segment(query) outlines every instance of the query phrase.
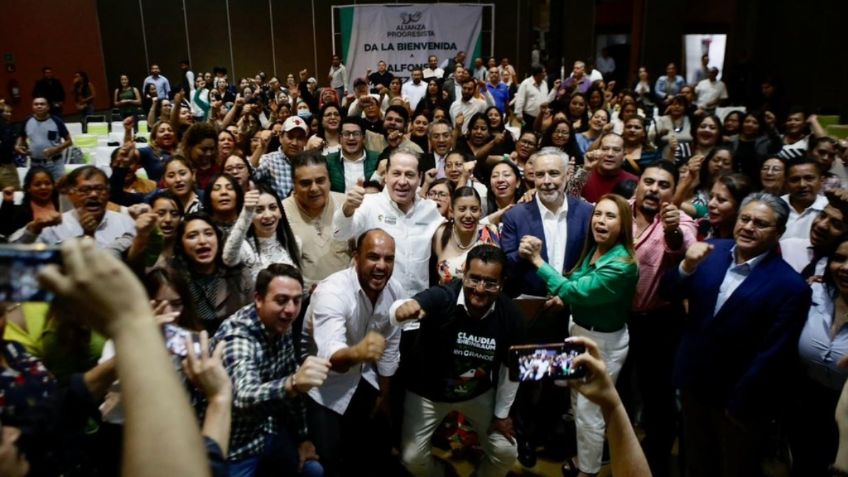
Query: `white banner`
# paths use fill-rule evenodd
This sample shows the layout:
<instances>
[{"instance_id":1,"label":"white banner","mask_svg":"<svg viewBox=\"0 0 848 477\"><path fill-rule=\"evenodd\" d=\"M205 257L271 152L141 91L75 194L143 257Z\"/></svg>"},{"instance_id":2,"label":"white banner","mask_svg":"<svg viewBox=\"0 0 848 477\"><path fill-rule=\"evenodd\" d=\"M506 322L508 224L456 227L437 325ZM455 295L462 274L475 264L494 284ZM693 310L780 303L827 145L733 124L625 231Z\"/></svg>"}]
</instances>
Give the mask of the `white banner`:
<instances>
[{"instance_id":1,"label":"white banner","mask_svg":"<svg viewBox=\"0 0 848 477\"><path fill-rule=\"evenodd\" d=\"M439 59L439 64L445 59L454 57L458 51L466 52L467 62L480 55L482 44L482 6L451 4L416 4L412 5L371 5L340 7L342 47L342 58L347 68L351 84L356 77L365 77L367 70L377 71L377 63L382 60L386 62L390 72L404 80L408 78L415 67L426 67L428 55L435 54Z\"/></svg>"}]
</instances>

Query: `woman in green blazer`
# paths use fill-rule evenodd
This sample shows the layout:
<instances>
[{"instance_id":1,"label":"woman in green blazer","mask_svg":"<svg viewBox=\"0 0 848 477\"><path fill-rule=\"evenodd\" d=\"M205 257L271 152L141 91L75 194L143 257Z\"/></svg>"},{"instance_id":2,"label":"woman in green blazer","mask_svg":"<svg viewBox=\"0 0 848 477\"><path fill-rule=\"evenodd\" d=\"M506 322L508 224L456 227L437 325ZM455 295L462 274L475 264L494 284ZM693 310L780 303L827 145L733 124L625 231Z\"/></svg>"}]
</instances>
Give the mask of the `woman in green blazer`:
<instances>
[{"instance_id":1,"label":"woman in green blazer","mask_svg":"<svg viewBox=\"0 0 848 477\"><path fill-rule=\"evenodd\" d=\"M602 196L594 208L591 221L591 233L587 235L581 257L572 271L563 276L541 258L542 241L538 237L526 236L521 239L519 254L534 265L540 278L546 283L549 293L559 296L571 309L572 317L569 329L572 336L586 336L597 342L603 358L611 376L615 380L627 356L629 337L626 325L638 279L638 271L633 242L632 211L626 200L614 193ZM567 469L575 475L590 476L600 471L605 427L600 408L572 390L571 396L577 430L578 464Z\"/></svg>"}]
</instances>

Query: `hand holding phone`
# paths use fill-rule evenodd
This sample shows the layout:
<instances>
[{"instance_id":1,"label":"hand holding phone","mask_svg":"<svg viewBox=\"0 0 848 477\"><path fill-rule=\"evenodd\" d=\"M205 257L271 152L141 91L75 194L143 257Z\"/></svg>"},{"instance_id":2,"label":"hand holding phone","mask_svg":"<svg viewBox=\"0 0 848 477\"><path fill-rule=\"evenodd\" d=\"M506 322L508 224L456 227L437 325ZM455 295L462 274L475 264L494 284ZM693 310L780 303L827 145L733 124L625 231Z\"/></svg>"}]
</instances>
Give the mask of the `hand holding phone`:
<instances>
[{"instance_id":1,"label":"hand holding phone","mask_svg":"<svg viewBox=\"0 0 848 477\"><path fill-rule=\"evenodd\" d=\"M586 377L586 369L575 364L575 359L586 351L585 345L578 343L564 342L547 344L512 346L509 350L509 376L511 380L520 382L531 381L538 381L554 379L574 379Z\"/></svg>"},{"instance_id":2,"label":"hand holding phone","mask_svg":"<svg viewBox=\"0 0 848 477\"><path fill-rule=\"evenodd\" d=\"M0 301L23 302L32 301L47 302L52 301L53 295L39 284L38 275L42 268L49 264L62 265L62 256L59 248L39 245L0 245Z\"/></svg>"},{"instance_id":3,"label":"hand holding phone","mask_svg":"<svg viewBox=\"0 0 848 477\"><path fill-rule=\"evenodd\" d=\"M188 343L192 343L193 350L195 355L199 355L202 351L198 334L172 324L165 324L163 328L165 336L166 347L172 354L181 358L186 358L188 355Z\"/></svg>"}]
</instances>

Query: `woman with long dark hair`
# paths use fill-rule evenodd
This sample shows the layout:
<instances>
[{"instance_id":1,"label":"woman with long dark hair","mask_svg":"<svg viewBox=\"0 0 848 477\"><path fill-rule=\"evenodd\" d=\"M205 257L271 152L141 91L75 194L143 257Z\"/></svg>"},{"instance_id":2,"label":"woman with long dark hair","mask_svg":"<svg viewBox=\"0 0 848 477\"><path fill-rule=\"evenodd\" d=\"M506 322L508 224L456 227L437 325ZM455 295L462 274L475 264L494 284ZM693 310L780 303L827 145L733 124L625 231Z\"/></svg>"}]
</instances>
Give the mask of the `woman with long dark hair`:
<instances>
[{"instance_id":1,"label":"woman with long dark hair","mask_svg":"<svg viewBox=\"0 0 848 477\"><path fill-rule=\"evenodd\" d=\"M214 334L221 322L242 307L251 302L253 291L253 278L247 267L227 267L222 260L222 240L221 233L205 213L188 214L177 228L174 260L171 265L171 272L183 274L188 284L193 304L204 327L210 334Z\"/></svg>"},{"instance_id":2,"label":"woman with long dark hair","mask_svg":"<svg viewBox=\"0 0 848 477\"><path fill-rule=\"evenodd\" d=\"M96 97L96 91L86 72L82 71L77 71L74 76L73 83L73 91L76 108L79 112L84 123L88 115L94 114L94 101Z\"/></svg>"},{"instance_id":3,"label":"woman with long dark hair","mask_svg":"<svg viewBox=\"0 0 848 477\"><path fill-rule=\"evenodd\" d=\"M498 226L504 213L505 213L521 200L524 194L524 188L522 184L521 173L517 165L508 160L503 160L493 166L491 171L486 200L487 204L486 210L489 214L486 218L489 224Z\"/></svg>"},{"instance_id":4,"label":"woman with long dark hair","mask_svg":"<svg viewBox=\"0 0 848 477\"><path fill-rule=\"evenodd\" d=\"M489 244L498 245L499 236L497 230L493 226L480 224L480 220L483 216L482 201L480 196L473 187L459 187L453 193L451 199L451 219L437 229L434 235L432 247L434 260L434 267L431 271L431 283L446 284L455 279L461 279L468 251L475 246L481 244Z\"/></svg>"},{"instance_id":5,"label":"woman with long dark hair","mask_svg":"<svg viewBox=\"0 0 848 477\"><path fill-rule=\"evenodd\" d=\"M419 102L414 111L414 115L416 115L429 110L431 114L438 107L449 109L450 107L443 95L442 85L435 79L430 79L427 84L427 87L425 95Z\"/></svg>"},{"instance_id":6,"label":"woman with long dark hair","mask_svg":"<svg viewBox=\"0 0 848 477\"><path fill-rule=\"evenodd\" d=\"M804 373L795 379L799 381L793 388L795 407L788 414L791 418L788 433L793 459L793 476L828 475L828 465L833 462L839 439L839 434L834 416L834 410L848 375L848 371L839 365L848 354L848 293L848 241L843 237L835 246L826 266L822 280L811 284L813 302L799 339L798 350Z\"/></svg>"},{"instance_id":7,"label":"woman with long dark hair","mask_svg":"<svg viewBox=\"0 0 848 477\"><path fill-rule=\"evenodd\" d=\"M321 109L318 118L318 131L316 135L312 136L306 144L305 149L318 149L325 155L339 152L341 148L340 140L341 122L342 118L341 109L336 103L325 103Z\"/></svg>"},{"instance_id":8,"label":"woman with long dark hair","mask_svg":"<svg viewBox=\"0 0 848 477\"><path fill-rule=\"evenodd\" d=\"M739 207L743 199L753 191L752 181L740 173L724 172L716 177L710 189L708 207L708 215L698 223L699 240L733 238L733 230L736 223Z\"/></svg>"},{"instance_id":9,"label":"woman with long dark hair","mask_svg":"<svg viewBox=\"0 0 848 477\"><path fill-rule=\"evenodd\" d=\"M588 100L583 93L575 92L568 100L567 106L564 110L567 118L570 122L575 133L586 131L589 127L590 112L589 114Z\"/></svg>"},{"instance_id":10,"label":"woman with long dark hair","mask_svg":"<svg viewBox=\"0 0 848 477\"><path fill-rule=\"evenodd\" d=\"M61 220L59 204L59 194L52 176L48 170L39 166L32 166L24 177L23 189L24 195L21 205L15 205L13 201L13 189L9 188L3 190L3 201L0 207L0 234L8 237L21 228L27 227L30 232L38 236L45 227L58 224Z\"/></svg>"},{"instance_id":11,"label":"woman with long dark hair","mask_svg":"<svg viewBox=\"0 0 848 477\"><path fill-rule=\"evenodd\" d=\"M131 85L127 75L123 74L119 77L120 87L115 89L113 96L113 103L114 107L119 108L122 119L134 116L139 113L139 110L142 105L142 100L141 95L138 89Z\"/></svg>"},{"instance_id":12,"label":"woman with long dark hair","mask_svg":"<svg viewBox=\"0 0 848 477\"><path fill-rule=\"evenodd\" d=\"M166 267L174 255L177 228L184 214L183 206L179 199L169 191L165 190L155 194L150 201L151 211L154 215L152 220L147 217L137 219L137 233L127 253L127 262L137 272L141 270L148 271L156 267Z\"/></svg>"},{"instance_id":13,"label":"woman with long dark hair","mask_svg":"<svg viewBox=\"0 0 848 477\"><path fill-rule=\"evenodd\" d=\"M709 155L720 142L723 136L722 129L722 124L719 118L714 115L706 115L692 123L692 129L690 134L693 138L692 142L680 142L674 154L675 161L678 165L686 162L690 158L695 155L701 155L705 156Z\"/></svg>"},{"instance_id":14,"label":"woman with long dark hair","mask_svg":"<svg viewBox=\"0 0 848 477\"><path fill-rule=\"evenodd\" d=\"M646 166L653 164L663 159L659 150L647 139L646 121L637 115L624 120L622 136L624 143L624 150L625 160L623 165L623 169L635 175L640 175Z\"/></svg>"},{"instance_id":15,"label":"woman with long dark hair","mask_svg":"<svg viewBox=\"0 0 848 477\"><path fill-rule=\"evenodd\" d=\"M426 111L413 114L410 130L407 134L408 139L419 146L425 153L430 150L428 134L428 129L430 122L429 111Z\"/></svg>"},{"instance_id":16,"label":"woman with long dark hair","mask_svg":"<svg viewBox=\"0 0 848 477\"><path fill-rule=\"evenodd\" d=\"M577 144L576 133L567 119L555 120L545 132L541 140L540 148L551 147L555 147L566 153L569 157L579 163L583 163L583 156Z\"/></svg>"},{"instance_id":17,"label":"woman with long dark hair","mask_svg":"<svg viewBox=\"0 0 848 477\"><path fill-rule=\"evenodd\" d=\"M222 174L213 179L205 189L202 200L203 205L203 209L210 217L221 231L225 240L231 229L235 223L241 211L244 200L244 192L236 179L230 175Z\"/></svg>"},{"instance_id":18,"label":"woman with long dark hair","mask_svg":"<svg viewBox=\"0 0 848 477\"><path fill-rule=\"evenodd\" d=\"M168 121L159 121L152 125L150 129L150 141L147 147L135 148L134 152L138 157L139 162L144 169L149 179L157 182L161 179L163 172L165 163L174 155L176 147L176 135L174 129Z\"/></svg>"},{"instance_id":19,"label":"woman with long dark hair","mask_svg":"<svg viewBox=\"0 0 848 477\"><path fill-rule=\"evenodd\" d=\"M711 189L715 178L721 174L733 171L731 151L729 146L718 146L707 157L699 156L693 156L686 165L686 173L681 173L679 183L675 191L674 203L694 219L705 217L708 212L708 205Z\"/></svg>"},{"instance_id":20,"label":"woman with long dark hair","mask_svg":"<svg viewBox=\"0 0 848 477\"><path fill-rule=\"evenodd\" d=\"M214 126L209 123L198 123L189 127L183 137L179 147L180 154L189 160L195 173L195 181L200 188L205 188L209 183L219 172L220 167L217 161L218 157L217 145L218 139L218 133Z\"/></svg>"},{"instance_id":21,"label":"woman with long dark hair","mask_svg":"<svg viewBox=\"0 0 848 477\"><path fill-rule=\"evenodd\" d=\"M247 159L238 151L226 158L222 163L222 168L224 173L235 178L244 192L251 190L256 187L252 180L253 172L253 168Z\"/></svg>"},{"instance_id":22,"label":"woman with long dark hair","mask_svg":"<svg viewBox=\"0 0 848 477\"><path fill-rule=\"evenodd\" d=\"M762 114L756 111L748 111L744 114L739 137L731 143L733 157L736 171L741 172L751 178L758 177L760 167L767 157L778 153L783 148L783 142L777 130L772 127L768 126Z\"/></svg>"},{"instance_id":23,"label":"woman with long dark hair","mask_svg":"<svg viewBox=\"0 0 848 477\"><path fill-rule=\"evenodd\" d=\"M249 270L251 277L255 278L260 271L272 263L286 263L301 268L301 246L291 229L281 202L273 190L261 184L257 189L244 195L244 206L224 245L223 263L230 266L242 265Z\"/></svg>"}]
</instances>

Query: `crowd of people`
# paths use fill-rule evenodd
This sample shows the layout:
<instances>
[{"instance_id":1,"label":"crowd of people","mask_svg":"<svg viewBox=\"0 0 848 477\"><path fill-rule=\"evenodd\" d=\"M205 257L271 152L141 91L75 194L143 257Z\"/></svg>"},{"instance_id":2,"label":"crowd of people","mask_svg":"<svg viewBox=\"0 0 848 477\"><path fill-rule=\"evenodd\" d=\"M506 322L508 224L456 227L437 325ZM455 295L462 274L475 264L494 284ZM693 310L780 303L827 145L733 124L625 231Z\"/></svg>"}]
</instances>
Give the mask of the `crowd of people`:
<instances>
[{"instance_id":1,"label":"crowd of people","mask_svg":"<svg viewBox=\"0 0 848 477\"><path fill-rule=\"evenodd\" d=\"M35 89L31 116L18 126L0 117L0 232L8 243L60 246L65 264L40 271L41 285L57 297L51 304L5 300L0 321L0 475L132 475L441 475L445 463L432 455L445 419L464 422L477 434L477 476L504 476L519 465L533 469L541 452L563 462L563 476L598 475L609 451L613 475L761 476L778 461L795 476L848 474L848 410L848 176L848 147L827 135L813 113L787 105L771 78L763 83L763 97L727 112L727 89L706 60L698 84L687 85L672 62L654 83L642 67L632 88L618 87L582 60L550 80L541 64L530 65L524 80L506 58L468 61L461 51L442 63L434 54L404 82L380 62L363 77L353 77L336 55L325 77L304 70L280 78L259 75L230 81L225 68L195 74L187 61L173 84L153 64L139 88L124 74L113 96L114 112L123 118L124 142L114 149L109 167L65 164L73 139L56 108L65 95L48 67ZM524 359L522 383L509 379L510 347L567 342L587 349L567 362L580 378L556 380ZM73 88L81 115L92 114L95 89L81 71ZM136 134L141 118L151 125L146 144ZM538 303L532 311L515 303L517 297ZM17 164L28 166L21 185Z\"/></svg>"}]
</instances>

